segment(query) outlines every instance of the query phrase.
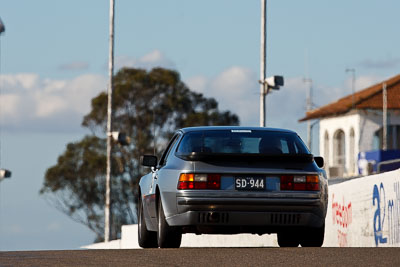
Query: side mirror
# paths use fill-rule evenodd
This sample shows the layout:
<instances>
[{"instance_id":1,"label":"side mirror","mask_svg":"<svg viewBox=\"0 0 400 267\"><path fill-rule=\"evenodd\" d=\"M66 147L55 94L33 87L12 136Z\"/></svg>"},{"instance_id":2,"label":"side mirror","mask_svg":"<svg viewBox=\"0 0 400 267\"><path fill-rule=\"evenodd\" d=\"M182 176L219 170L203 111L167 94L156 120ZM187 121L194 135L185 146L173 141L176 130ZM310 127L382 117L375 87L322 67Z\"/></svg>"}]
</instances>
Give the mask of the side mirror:
<instances>
[{"instance_id":1,"label":"side mirror","mask_svg":"<svg viewBox=\"0 0 400 267\"><path fill-rule=\"evenodd\" d=\"M324 166L324 161L323 157L317 156L315 157L314 158L314 159L316 163L319 168L323 168Z\"/></svg>"},{"instance_id":2,"label":"side mirror","mask_svg":"<svg viewBox=\"0 0 400 267\"><path fill-rule=\"evenodd\" d=\"M148 167L156 167L157 165L158 160L156 156L152 155L142 155L140 161L141 161L141 165Z\"/></svg>"}]
</instances>

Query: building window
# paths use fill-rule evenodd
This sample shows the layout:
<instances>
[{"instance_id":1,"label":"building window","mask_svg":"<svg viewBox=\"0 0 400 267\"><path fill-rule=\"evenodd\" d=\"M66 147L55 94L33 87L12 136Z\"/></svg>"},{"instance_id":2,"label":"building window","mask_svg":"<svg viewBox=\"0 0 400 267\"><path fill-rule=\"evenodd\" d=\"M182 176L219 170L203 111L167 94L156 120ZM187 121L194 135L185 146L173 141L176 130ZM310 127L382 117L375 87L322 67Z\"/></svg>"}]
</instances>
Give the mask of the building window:
<instances>
[{"instance_id":1,"label":"building window","mask_svg":"<svg viewBox=\"0 0 400 267\"><path fill-rule=\"evenodd\" d=\"M334 156L333 154L334 165L339 167L343 167L344 170L345 162L345 135L344 131L340 129L336 131L333 138L334 138L334 149Z\"/></svg>"},{"instance_id":2,"label":"building window","mask_svg":"<svg viewBox=\"0 0 400 267\"><path fill-rule=\"evenodd\" d=\"M355 172L355 161L356 157L355 152L355 133L353 128L351 128L350 133L350 142L349 146L350 150L349 157L350 170L349 170L351 174L354 174Z\"/></svg>"},{"instance_id":3,"label":"building window","mask_svg":"<svg viewBox=\"0 0 400 267\"><path fill-rule=\"evenodd\" d=\"M387 149L400 149L400 125L389 125L387 128ZM377 131L375 132L374 137L373 148L374 150L383 149L383 127L382 127Z\"/></svg>"}]
</instances>

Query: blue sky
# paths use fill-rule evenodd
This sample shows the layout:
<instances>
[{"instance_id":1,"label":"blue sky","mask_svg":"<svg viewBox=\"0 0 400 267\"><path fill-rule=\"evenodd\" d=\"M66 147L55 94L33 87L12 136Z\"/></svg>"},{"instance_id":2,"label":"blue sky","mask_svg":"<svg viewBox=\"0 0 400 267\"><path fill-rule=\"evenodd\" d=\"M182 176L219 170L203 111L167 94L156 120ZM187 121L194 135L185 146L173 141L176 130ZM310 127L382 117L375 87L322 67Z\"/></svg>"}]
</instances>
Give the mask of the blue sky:
<instances>
[{"instance_id":1,"label":"blue sky","mask_svg":"<svg viewBox=\"0 0 400 267\"><path fill-rule=\"evenodd\" d=\"M0 4L0 16L6 27L6 32L0 38L1 50L0 102L1 158L0 167L13 170L13 178L0 183L0 250L19 250L76 248L92 242L94 235L83 226L76 223L45 202L38 192L42 184L45 170L56 162L68 142L79 140L87 132L80 127L82 116L89 111L91 98L106 89L108 50L108 0L62 1L38 0L2 0ZM296 122L305 112L306 85L302 80L307 76L313 80L314 102L317 107L328 103L351 92L351 75L345 72L345 68L356 68L356 90L398 74L400 67L400 37L398 33L400 2L393 0L374 1L370 0L337 1L319 0L269 0L267 30L267 75L284 75L285 86L267 97L267 126L294 129L306 140L306 124ZM123 66L148 68L159 66L173 68L179 71L190 88L216 98L222 109L230 109L240 116L242 125L257 126L259 119L259 86L260 1L226 0L210 1L164 0L116 0L116 41L115 52L117 69ZM318 153L316 143L313 152ZM318 136L317 127L313 135Z\"/></svg>"}]
</instances>

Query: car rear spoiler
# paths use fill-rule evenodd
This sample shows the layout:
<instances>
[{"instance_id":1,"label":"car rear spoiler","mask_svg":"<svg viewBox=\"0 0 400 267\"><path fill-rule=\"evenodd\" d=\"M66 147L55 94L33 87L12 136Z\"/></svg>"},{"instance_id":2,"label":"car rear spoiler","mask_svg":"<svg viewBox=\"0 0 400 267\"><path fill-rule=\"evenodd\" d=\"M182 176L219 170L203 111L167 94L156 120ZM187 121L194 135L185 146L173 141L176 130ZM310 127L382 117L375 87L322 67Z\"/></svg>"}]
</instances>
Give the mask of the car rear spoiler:
<instances>
[{"instance_id":1,"label":"car rear spoiler","mask_svg":"<svg viewBox=\"0 0 400 267\"><path fill-rule=\"evenodd\" d=\"M219 162L223 161L248 162L302 162L304 163L313 162L314 158L313 154L282 154L276 155L266 154L244 153L218 153L196 152L192 152L190 153L176 153L176 156L184 160L188 161Z\"/></svg>"}]
</instances>

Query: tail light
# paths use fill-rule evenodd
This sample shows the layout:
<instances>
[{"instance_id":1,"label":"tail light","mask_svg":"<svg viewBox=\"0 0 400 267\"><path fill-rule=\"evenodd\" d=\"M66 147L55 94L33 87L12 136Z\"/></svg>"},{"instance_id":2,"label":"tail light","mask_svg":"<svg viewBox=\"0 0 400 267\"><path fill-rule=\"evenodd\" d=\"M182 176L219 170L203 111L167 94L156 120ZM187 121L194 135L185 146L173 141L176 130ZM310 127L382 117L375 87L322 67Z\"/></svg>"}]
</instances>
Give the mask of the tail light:
<instances>
[{"instance_id":1,"label":"tail light","mask_svg":"<svg viewBox=\"0 0 400 267\"><path fill-rule=\"evenodd\" d=\"M319 179L318 175L296 176L298 175L282 175L280 179L280 189L283 191L287 190L298 191L319 191Z\"/></svg>"},{"instance_id":2,"label":"tail light","mask_svg":"<svg viewBox=\"0 0 400 267\"><path fill-rule=\"evenodd\" d=\"M220 189L221 179L221 175L217 174L201 174L185 173L181 173L179 179L177 189L181 190L192 189Z\"/></svg>"}]
</instances>

